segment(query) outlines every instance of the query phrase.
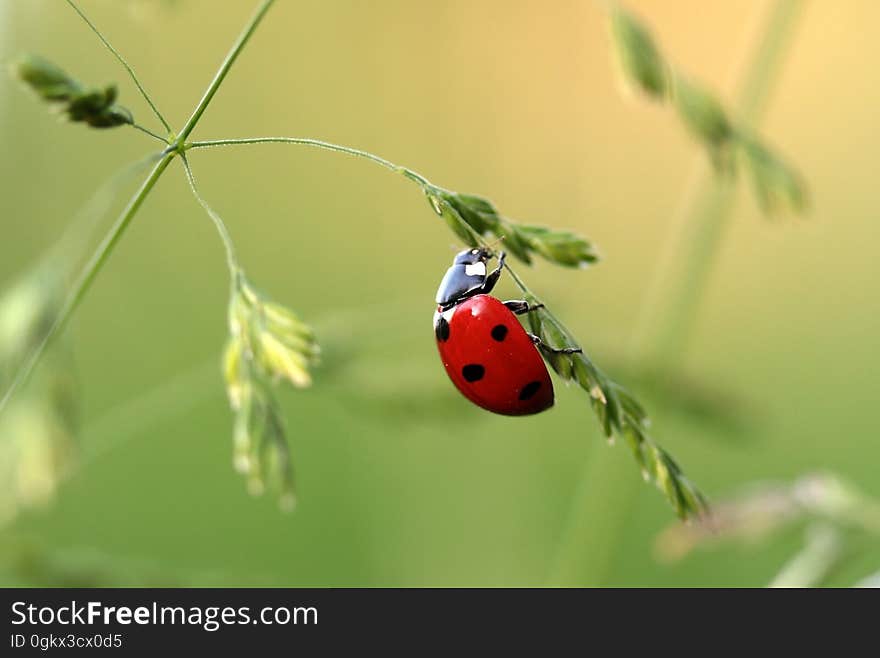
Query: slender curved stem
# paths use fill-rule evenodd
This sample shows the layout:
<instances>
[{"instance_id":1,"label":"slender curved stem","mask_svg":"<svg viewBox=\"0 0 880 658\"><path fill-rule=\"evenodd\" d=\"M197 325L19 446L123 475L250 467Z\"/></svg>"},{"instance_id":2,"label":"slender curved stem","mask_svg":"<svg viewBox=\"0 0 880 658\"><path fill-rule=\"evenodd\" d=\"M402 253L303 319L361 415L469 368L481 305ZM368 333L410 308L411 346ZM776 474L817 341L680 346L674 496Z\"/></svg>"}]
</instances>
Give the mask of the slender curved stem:
<instances>
[{"instance_id":1,"label":"slender curved stem","mask_svg":"<svg viewBox=\"0 0 880 658\"><path fill-rule=\"evenodd\" d=\"M18 371L0 400L0 412L4 408L8 401L21 385L27 380L46 348L60 331L64 328L73 313L80 303L115 246L161 175L174 157L175 152L165 154L155 166L136 194L132 198L84 268L46 334Z\"/></svg>"},{"instance_id":2,"label":"slender curved stem","mask_svg":"<svg viewBox=\"0 0 880 658\"><path fill-rule=\"evenodd\" d=\"M435 185L422 175L408 168L394 163L378 155L362 150L311 138L287 137L256 137L197 141L183 144L184 150L233 146L264 144L289 144L305 146L341 153L360 158L377 164L389 170L402 175L421 186L423 190L437 189ZM504 265L514 282L524 294L535 297L523 281L505 261ZM478 244L487 247L483 237L464 221L461 225L474 237Z\"/></svg>"},{"instance_id":3,"label":"slender curved stem","mask_svg":"<svg viewBox=\"0 0 880 658\"><path fill-rule=\"evenodd\" d=\"M130 125L137 130L142 132L155 139L165 144L170 142L156 133L136 123L132 123L128 125Z\"/></svg>"},{"instance_id":4,"label":"slender curved stem","mask_svg":"<svg viewBox=\"0 0 880 658\"><path fill-rule=\"evenodd\" d=\"M786 563L769 584L769 588L807 588L821 586L841 563L846 554L845 545L840 532L831 523L819 522L807 528L805 546Z\"/></svg>"},{"instance_id":5,"label":"slender curved stem","mask_svg":"<svg viewBox=\"0 0 880 658\"><path fill-rule=\"evenodd\" d=\"M181 150L186 139L195 127L242 50L253 34L266 13L275 0L263 0L253 16L228 53L192 114L180 132L176 143Z\"/></svg>"},{"instance_id":6,"label":"slender curved stem","mask_svg":"<svg viewBox=\"0 0 880 658\"><path fill-rule=\"evenodd\" d=\"M92 22L77 5L73 0L67 0L67 2L97 36L108 50L112 53L129 74L137 88L165 129L170 133L171 128L141 83L134 70L122 56L109 42Z\"/></svg>"},{"instance_id":7,"label":"slender curved stem","mask_svg":"<svg viewBox=\"0 0 880 658\"><path fill-rule=\"evenodd\" d=\"M212 208L202 196L199 191L191 168L185 154L182 154L182 161L190 188L196 199L212 220L219 234L224 246L226 254L228 268L233 281L236 281L236 276L240 269L235 253L234 245L228 230L224 222L217 212Z\"/></svg>"},{"instance_id":8,"label":"slender curved stem","mask_svg":"<svg viewBox=\"0 0 880 658\"><path fill-rule=\"evenodd\" d=\"M279 143L302 145L345 154L369 160L394 172L402 174L411 180L427 187L434 187L426 178L414 171L402 166L393 163L381 157L366 151L311 138L285 137L259 137L257 138L227 139L198 141L186 144L184 148L187 150L192 149L228 146Z\"/></svg>"},{"instance_id":9,"label":"slender curved stem","mask_svg":"<svg viewBox=\"0 0 880 658\"><path fill-rule=\"evenodd\" d=\"M40 262L55 264L61 263L66 266L71 266L83 259L88 244L99 222L106 214L116 199L120 187L131 180L137 175L142 174L163 157L164 153L158 152L125 166L117 171L94 191L91 196L76 212L62 233L40 258Z\"/></svg>"}]
</instances>

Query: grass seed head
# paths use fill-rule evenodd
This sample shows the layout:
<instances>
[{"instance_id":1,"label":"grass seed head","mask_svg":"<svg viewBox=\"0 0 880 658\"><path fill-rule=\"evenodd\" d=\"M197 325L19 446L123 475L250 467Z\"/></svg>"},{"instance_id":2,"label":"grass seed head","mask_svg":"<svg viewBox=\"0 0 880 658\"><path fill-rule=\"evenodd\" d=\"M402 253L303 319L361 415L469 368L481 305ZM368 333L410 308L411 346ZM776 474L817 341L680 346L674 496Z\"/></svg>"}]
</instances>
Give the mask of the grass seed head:
<instances>
[{"instance_id":1,"label":"grass seed head","mask_svg":"<svg viewBox=\"0 0 880 658\"><path fill-rule=\"evenodd\" d=\"M43 100L54 105L72 122L82 122L91 127L98 128L109 128L132 124L134 120L130 111L116 103L117 87L113 84L100 88L88 88L56 65L37 55L23 55L11 64L11 74L27 86Z\"/></svg>"},{"instance_id":2,"label":"grass seed head","mask_svg":"<svg viewBox=\"0 0 880 658\"><path fill-rule=\"evenodd\" d=\"M233 433L233 461L236 471L245 476L249 493L257 495L269 489L277 490L282 508L289 507L294 499L293 478L286 433L273 389L276 382L285 381L296 389L311 385L310 367L316 363L319 351L313 330L292 311L262 294L239 273L236 279L229 305L228 320L230 334L223 356L223 372L231 408L235 414Z\"/></svg>"}]
</instances>

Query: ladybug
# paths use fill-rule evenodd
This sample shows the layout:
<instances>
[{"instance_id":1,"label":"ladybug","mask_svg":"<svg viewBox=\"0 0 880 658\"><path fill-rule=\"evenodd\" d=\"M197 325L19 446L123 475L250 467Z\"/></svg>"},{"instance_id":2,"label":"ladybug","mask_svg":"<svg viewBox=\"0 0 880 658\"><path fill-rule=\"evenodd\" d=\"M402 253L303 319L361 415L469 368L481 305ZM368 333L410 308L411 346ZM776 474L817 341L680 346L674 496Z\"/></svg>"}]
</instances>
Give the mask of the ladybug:
<instances>
[{"instance_id":1,"label":"ladybug","mask_svg":"<svg viewBox=\"0 0 880 658\"><path fill-rule=\"evenodd\" d=\"M502 301L490 295L504 267L504 252L499 252L497 268L487 274L487 262L495 256L487 248L473 248L458 253L439 286L436 298L437 306L433 321L439 354L449 378L464 396L476 405L498 414L516 416L540 413L554 405L554 393L551 379L538 347L551 352L572 353L582 351L578 348L552 348L544 344L537 336L527 333L516 317L540 308L543 304L530 305L526 300Z\"/></svg>"}]
</instances>

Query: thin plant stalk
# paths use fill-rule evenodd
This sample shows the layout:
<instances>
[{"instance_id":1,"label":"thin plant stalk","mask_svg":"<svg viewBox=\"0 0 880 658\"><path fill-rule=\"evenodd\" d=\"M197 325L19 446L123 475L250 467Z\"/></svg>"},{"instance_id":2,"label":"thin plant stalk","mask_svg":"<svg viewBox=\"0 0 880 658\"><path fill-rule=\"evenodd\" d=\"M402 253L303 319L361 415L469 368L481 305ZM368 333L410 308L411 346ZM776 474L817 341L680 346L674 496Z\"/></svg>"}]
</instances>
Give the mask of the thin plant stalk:
<instances>
[{"instance_id":1,"label":"thin plant stalk","mask_svg":"<svg viewBox=\"0 0 880 658\"><path fill-rule=\"evenodd\" d=\"M25 383L47 348L66 325L98 274L156 183L178 153L182 153L186 137L192 132L237 58L272 4L275 0L263 0L228 53L200 101L174 143L162 153L161 158L122 212L117 220L84 267L51 326L45 335L17 372L0 399L0 413L19 388ZM72 1L67 1L86 22L129 72L141 92L165 125L164 120L141 85L133 70Z\"/></svg>"},{"instance_id":2,"label":"thin plant stalk","mask_svg":"<svg viewBox=\"0 0 880 658\"><path fill-rule=\"evenodd\" d=\"M197 141L185 145L186 150L193 149L240 145L267 144L278 143L302 145L345 154L371 161L396 173L400 173L409 179L424 186L431 186L430 182L418 173L407 168L393 163L381 157L369 152L312 138L284 137L258 137L254 138L224 139Z\"/></svg>"},{"instance_id":3,"label":"thin plant stalk","mask_svg":"<svg viewBox=\"0 0 880 658\"><path fill-rule=\"evenodd\" d=\"M635 340L637 356L647 360L661 372L676 368L690 340L696 316L703 299L726 229L733 214L735 195L735 182L731 177L717 176L702 158L688 182L675 231L667 241L645 301ZM777 76L786 56L794 28L805 4L800 0L776 0L765 12L764 28L755 31L756 35L754 54L750 56L747 72L739 85L734 107L738 121L747 130L759 122L770 98Z\"/></svg>"},{"instance_id":4,"label":"thin plant stalk","mask_svg":"<svg viewBox=\"0 0 880 658\"><path fill-rule=\"evenodd\" d=\"M113 203L117 200L120 188L148 170L164 157L164 153L158 152L130 164L115 173L101 185L75 214L61 235L40 259L41 263L62 263L66 274L72 271L75 264L86 257L89 245L100 221L104 218Z\"/></svg>"},{"instance_id":5,"label":"thin plant stalk","mask_svg":"<svg viewBox=\"0 0 880 658\"><path fill-rule=\"evenodd\" d=\"M281 137L257 137L253 138L223 139L198 141L184 144L184 150L229 146L280 143L307 146L345 154L364 159L379 165L393 172L398 173L428 189L435 187L429 180L420 174L406 167L399 165L372 153L358 149L311 138ZM505 261L504 266L517 286L525 294L534 296L523 281ZM462 226L472 235L476 242L486 248L490 248L484 238L465 222ZM193 187L197 197L206 209L208 209ZM191 172L186 164L188 176Z\"/></svg>"},{"instance_id":6,"label":"thin plant stalk","mask_svg":"<svg viewBox=\"0 0 880 658\"><path fill-rule=\"evenodd\" d=\"M136 123L131 123L131 127L153 138L166 144L169 142L164 138L150 130Z\"/></svg>"},{"instance_id":7,"label":"thin plant stalk","mask_svg":"<svg viewBox=\"0 0 880 658\"><path fill-rule=\"evenodd\" d=\"M192 114L180 132L176 142L181 151L186 139L194 129L239 55L274 2L274 0L263 0L241 34L231 48Z\"/></svg>"},{"instance_id":8,"label":"thin plant stalk","mask_svg":"<svg viewBox=\"0 0 880 658\"><path fill-rule=\"evenodd\" d=\"M208 204L199 191L191 168L186 155L182 153L181 158L190 187L193 194L196 199L209 216L216 228L223 244L225 250L228 269L231 277L234 282L241 268L240 267L237 259L233 242L225 223L216 211Z\"/></svg>"},{"instance_id":9,"label":"thin plant stalk","mask_svg":"<svg viewBox=\"0 0 880 658\"><path fill-rule=\"evenodd\" d=\"M604 446L596 445L577 484L570 503L570 509L557 547L552 555L547 585L553 587L580 586L599 586L613 559L613 554L627 519L623 510L627 509L638 483L631 473L631 466L622 459L619 451L603 450Z\"/></svg>"},{"instance_id":10,"label":"thin plant stalk","mask_svg":"<svg viewBox=\"0 0 880 658\"><path fill-rule=\"evenodd\" d=\"M661 366L676 367L686 342L713 263L720 247L724 228L732 212L734 196L732 181L712 177L709 167L703 163L699 175L691 178L683 197L680 240L687 244L666 252L675 254L675 258L660 259L659 266L662 270L653 279L671 280L671 286L653 288L645 307L646 311L640 327L661 327L653 336L646 351ZM602 450L596 447L576 488L570 511L564 524L559 545L551 561L548 584L597 586L602 584L611 566L623 525L613 519L625 519L636 493L637 482L625 472L624 461L611 451ZM742 82L736 107L745 126L751 126L758 120L769 96L790 42L790 36L803 4L798 0L775 0L767 12L763 28L755 32L756 37L748 45L750 64ZM671 279L663 276L674 261L684 264Z\"/></svg>"},{"instance_id":11,"label":"thin plant stalk","mask_svg":"<svg viewBox=\"0 0 880 658\"><path fill-rule=\"evenodd\" d=\"M132 198L115 223L86 264L47 332L12 380L0 401L0 412L22 384L27 380L46 349L66 325L110 255L146 198L175 155L170 151L158 162L140 188Z\"/></svg>"},{"instance_id":12,"label":"thin plant stalk","mask_svg":"<svg viewBox=\"0 0 880 658\"><path fill-rule=\"evenodd\" d=\"M72 8L96 35L103 44L113 55L128 73L140 93L168 133L171 133L171 127L157 107L148 93L141 83L138 77L133 69L123 57L109 42L93 23L77 5L73 0L66 0ZM162 138L141 127L136 125L135 127L163 141L167 141Z\"/></svg>"},{"instance_id":13,"label":"thin plant stalk","mask_svg":"<svg viewBox=\"0 0 880 658\"><path fill-rule=\"evenodd\" d=\"M780 571L769 584L769 588L807 588L820 586L826 581L845 556L844 543L839 532L831 524L821 523L807 528L807 543Z\"/></svg>"}]
</instances>

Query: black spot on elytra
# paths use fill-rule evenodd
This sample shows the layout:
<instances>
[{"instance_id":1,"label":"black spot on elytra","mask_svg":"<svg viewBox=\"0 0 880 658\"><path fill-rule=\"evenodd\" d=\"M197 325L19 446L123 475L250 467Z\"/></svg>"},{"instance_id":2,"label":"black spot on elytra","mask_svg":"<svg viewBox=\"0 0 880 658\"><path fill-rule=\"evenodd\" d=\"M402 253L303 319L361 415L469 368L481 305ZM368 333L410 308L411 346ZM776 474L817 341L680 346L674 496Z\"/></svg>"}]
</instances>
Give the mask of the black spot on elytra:
<instances>
[{"instance_id":1,"label":"black spot on elytra","mask_svg":"<svg viewBox=\"0 0 880 658\"><path fill-rule=\"evenodd\" d=\"M481 365L477 364L467 364L462 369L462 374L465 380L469 382L476 382L483 378L486 369Z\"/></svg>"},{"instance_id":2,"label":"black spot on elytra","mask_svg":"<svg viewBox=\"0 0 880 658\"><path fill-rule=\"evenodd\" d=\"M531 399L537 393L541 386L541 381L532 381L525 385L521 391L519 397L520 401L525 401Z\"/></svg>"},{"instance_id":3,"label":"black spot on elytra","mask_svg":"<svg viewBox=\"0 0 880 658\"><path fill-rule=\"evenodd\" d=\"M440 316L435 326L435 332L436 336L439 341L444 342L448 340L450 333L450 327L448 322L444 317Z\"/></svg>"},{"instance_id":4,"label":"black spot on elytra","mask_svg":"<svg viewBox=\"0 0 880 658\"><path fill-rule=\"evenodd\" d=\"M491 331L491 335L493 339L499 342L504 340L508 332L508 328L502 324L497 324Z\"/></svg>"}]
</instances>

